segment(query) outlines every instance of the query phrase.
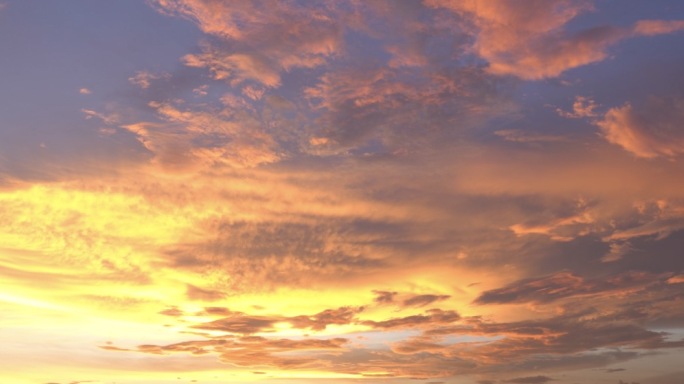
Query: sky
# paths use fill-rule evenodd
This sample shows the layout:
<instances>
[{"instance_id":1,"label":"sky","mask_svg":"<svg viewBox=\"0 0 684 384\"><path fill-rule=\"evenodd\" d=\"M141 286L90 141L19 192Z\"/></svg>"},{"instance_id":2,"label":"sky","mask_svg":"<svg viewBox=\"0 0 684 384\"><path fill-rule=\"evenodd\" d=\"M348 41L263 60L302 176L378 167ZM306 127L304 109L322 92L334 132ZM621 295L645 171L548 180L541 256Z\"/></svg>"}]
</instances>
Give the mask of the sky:
<instances>
[{"instance_id":1,"label":"sky","mask_svg":"<svg viewBox=\"0 0 684 384\"><path fill-rule=\"evenodd\" d=\"M684 2L656 0L285 0L281 1L179 0L0 0L0 382L14 384L322 383L347 384L679 384L684 382L684 36Z\"/></svg>"}]
</instances>

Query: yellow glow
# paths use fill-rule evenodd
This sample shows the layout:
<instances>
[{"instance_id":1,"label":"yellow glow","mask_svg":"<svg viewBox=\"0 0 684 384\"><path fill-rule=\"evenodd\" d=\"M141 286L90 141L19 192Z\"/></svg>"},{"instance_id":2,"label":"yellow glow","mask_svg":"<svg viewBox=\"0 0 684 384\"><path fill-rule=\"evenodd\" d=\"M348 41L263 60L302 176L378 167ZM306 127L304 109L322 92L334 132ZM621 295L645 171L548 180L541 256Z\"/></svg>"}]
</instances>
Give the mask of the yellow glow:
<instances>
[{"instance_id":1,"label":"yellow glow","mask_svg":"<svg viewBox=\"0 0 684 384\"><path fill-rule=\"evenodd\" d=\"M42 309L46 309L58 311L65 311L68 309L60 305L57 305L52 303L34 299L0 292L0 301L4 301L4 302Z\"/></svg>"}]
</instances>

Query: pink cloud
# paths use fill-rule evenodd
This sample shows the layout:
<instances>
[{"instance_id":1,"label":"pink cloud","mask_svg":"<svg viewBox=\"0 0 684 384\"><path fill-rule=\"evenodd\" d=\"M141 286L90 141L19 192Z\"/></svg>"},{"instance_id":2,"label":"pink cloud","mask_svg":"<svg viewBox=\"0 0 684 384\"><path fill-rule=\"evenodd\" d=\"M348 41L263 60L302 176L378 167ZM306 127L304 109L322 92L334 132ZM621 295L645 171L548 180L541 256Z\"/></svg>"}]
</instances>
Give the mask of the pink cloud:
<instances>
[{"instance_id":1,"label":"pink cloud","mask_svg":"<svg viewBox=\"0 0 684 384\"><path fill-rule=\"evenodd\" d=\"M218 165L241 168L249 168L279 160L281 155L277 152L277 143L258 121L245 110L237 113L230 107L245 101L241 98L225 97L223 101L226 107L218 110L181 109L173 103L161 103L153 102L149 104L166 123L138 122L121 126L125 129L135 134L139 142L148 150L154 154L156 163L169 170L187 170L202 166L208 167Z\"/></svg>"},{"instance_id":2,"label":"pink cloud","mask_svg":"<svg viewBox=\"0 0 684 384\"><path fill-rule=\"evenodd\" d=\"M623 39L638 36L652 36L674 32L684 29L684 21L672 21L650 20L639 21L632 28L621 28L609 26L601 26L584 30L573 34L566 32L565 25L579 15L594 9L591 1L547 0L527 0L524 7L518 2L508 0L478 1L431 0L426 3L433 7L447 8L471 21L470 29L476 40L472 50L489 63L488 72L498 75L511 75L528 80L536 80L556 77L568 70L585 65L602 61L609 57L608 48Z\"/></svg>"},{"instance_id":3,"label":"pink cloud","mask_svg":"<svg viewBox=\"0 0 684 384\"><path fill-rule=\"evenodd\" d=\"M203 32L217 37L230 44L224 45L205 46L201 54L191 54L184 57L184 61L188 66L209 68L216 79L226 80L235 85L248 80L254 80L268 87L276 87L280 85L281 73L296 68L313 68L324 63L342 49L342 26L335 16L333 7L311 3L296 4L281 2L188 0L156 0L157 9L164 13L184 17L194 21Z\"/></svg>"},{"instance_id":4,"label":"pink cloud","mask_svg":"<svg viewBox=\"0 0 684 384\"><path fill-rule=\"evenodd\" d=\"M582 118L593 117L597 115L595 110L598 106L594 100L590 98L582 96L576 96L575 100L572 106L572 111L568 112L561 109L557 107L556 111L560 116L568 118Z\"/></svg>"},{"instance_id":5,"label":"pink cloud","mask_svg":"<svg viewBox=\"0 0 684 384\"><path fill-rule=\"evenodd\" d=\"M147 71L139 71L133 76L128 78L129 82L143 89L149 88L153 81L161 79L166 79L167 81L170 77L170 74L166 73L157 74Z\"/></svg>"},{"instance_id":6,"label":"pink cloud","mask_svg":"<svg viewBox=\"0 0 684 384\"><path fill-rule=\"evenodd\" d=\"M669 21L659 20L643 20L636 23L633 28L633 34L640 36L651 36L663 34L667 34L679 31L684 30L684 20L673 20Z\"/></svg>"},{"instance_id":7,"label":"pink cloud","mask_svg":"<svg viewBox=\"0 0 684 384\"><path fill-rule=\"evenodd\" d=\"M226 54L206 47L204 52L200 54L190 54L183 57L183 61L187 66L200 68L205 67L211 71L215 79L220 80L231 80L232 85L237 85L246 80L254 80L268 87L276 87L280 85L281 78L278 70L270 65L267 60L252 54Z\"/></svg>"},{"instance_id":8,"label":"pink cloud","mask_svg":"<svg viewBox=\"0 0 684 384\"><path fill-rule=\"evenodd\" d=\"M620 107L612 108L596 123L601 130L603 137L609 142L619 146L638 157L645 158L672 157L684 154L684 135L679 127L684 118L684 99L658 98L652 97L643 106L635 107L628 103Z\"/></svg>"}]
</instances>

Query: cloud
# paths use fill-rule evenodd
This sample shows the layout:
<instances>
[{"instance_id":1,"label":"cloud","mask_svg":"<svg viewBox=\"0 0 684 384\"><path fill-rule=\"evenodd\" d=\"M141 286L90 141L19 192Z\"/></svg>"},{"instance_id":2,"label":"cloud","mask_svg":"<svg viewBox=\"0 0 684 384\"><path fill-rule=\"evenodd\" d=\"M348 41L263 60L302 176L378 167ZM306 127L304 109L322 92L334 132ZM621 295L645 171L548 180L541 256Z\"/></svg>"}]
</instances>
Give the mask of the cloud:
<instances>
[{"instance_id":1,"label":"cloud","mask_svg":"<svg viewBox=\"0 0 684 384\"><path fill-rule=\"evenodd\" d=\"M446 365L453 363L462 364L461 373L472 372L486 373L505 372L537 372L541 370L574 369L585 367L599 367L637 357L638 352L597 352L606 348L628 348L642 349L677 348L682 345L682 341L667 342L665 334L647 330L635 324L630 324L628 320L600 310L590 309L576 312L570 310L562 315L543 319L506 323L489 322L479 318L465 318L457 325L445 326L441 325L428 329L420 336L405 339L392 345L392 351L398 355L436 359ZM485 338L466 341L458 338L470 335L489 336ZM437 371L443 366L439 363L423 361ZM540 380L533 376L527 376L519 379ZM400 357L386 357L398 362ZM450 340L446 335L456 338Z\"/></svg>"},{"instance_id":2,"label":"cloud","mask_svg":"<svg viewBox=\"0 0 684 384\"><path fill-rule=\"evenodd\" d=\"M128 78L129 82L143 89L148 89L153 82L157 80L163 79L168 81L170 79L171 75L167 73L155 74L151 72L147 71L139 71L133 76Z\"/></svg>"},{"instance_id":3,"label":"cloud","mask_svg":"<svg viewBox=\"0 0 684 384\"><path fill-rule=\"evenodd\" d=\"M308 3L217 2L206 0L160 0L152 2L159 12L190 19L211 38L200 43L200 52L187 54L181 59L186 66L208 69L214 79L224 81L252 102L276 94L285 79L307 74L299 83L306 99L300 100L296 92L288 95L289 103L297 106L301 118L296 129L307 134L279 148L297 146L307 153L317 155L351 155L378 151L391 157L412 151L411 147L422 146L433 137L451 137L482 121L508 112L514 107L499 94L503 81L496 84L475 66L462 64L429 48L430 44L444 44L444 39L455 39L453 28L447 25L439 11L425 8L417 2L398 5L384 2ZM348 59L367 56L366 47L349 46L350 33L377 39L384 38L389 41L379 48L392 57L380 61ZM276 162L283 157L274 156L262 163Z\"/></svg>"},{"instance_id":4,"label":"cloud","mask_svg":"<svg viewBox=\"0 0 684 384\"><path fill-rule=\"evenodd\" d=\"M192 92L198 97L200 97L207 96L208 92L208 85L205 84L193 89Z\"/></svg>"},{"instance_id":5,"label":"cloud","mask_svg":"<svg viewBox=\"0 0 684 384\"><path fill-rule=\"evenodd\" d=\"M298 340L279 338L270 339L258 336L245 336L237 338L218 338L183 342L165 345L140 345L134 351L151 354L188 353L197 356L211 353L218 354L220 361L226 363L238 366L251 367L275 367L283 369L294 369L300 367L322 367L326 364L319 359L324 356L327 351L333 352L341 350L348 340L344 338L316 339L304 339ZM117 347L106 346L102 347L112 351L128 351Z\"/></svg>"},{"instance_id":6,"label":"cloud","mask_svg":"<svg viewBox=\"0 0 684 384\"><path fill-rule=\"evenodd\" d=\"M399 292L379 291L373 291L374 294L376 294L376 298L373 300L377 303L382 304L386 304L394 302L394 298L398 293Z\"/></svg>"},{"instance_id":7,"label":"cloud","mask_svg":"<svg viewBox=\"0 0 684 384\"><path fill-rule=\"evenodd\" d=\"M582 211L584 207L579 206L580 213L567 217L558 218L548 223L530 224L525 224L521 223L512 225L508 228L517 236L524 236L533 234L546 235L552 239L558 241L571 241L576 235L586 234L587 228L594 224L596 219L586 210Z\"/></svg>"},{"instance_id":8,"label":"cloud","mask_svg":"<svg viewBox=\"0 0 684 384\"><path fill-rule=\"evenodd\" d=\"M190 300L210 301L214 301L219 300L225 297L227 295L223 292L218 291L202 289L191 284L187 284L187 295Z\"/></svg>"},{"instance_id":9,"label":"cloud","mask_svg":"<svg viewBox=\"0 0 684 384\"><path fill-rule=\"evenodd\" d=\"M475 349L478 359L487 360L486 356L498 356L495 362L502 362L506 359L517 359L531 361L538 355L563 354L570 358L574 355L599 348L617 347L631 349L645 349L678 348L683 345L684 341L668 341L664 333L647 330L641 326L626 321L616 322L614 317L609 314L604 316L593 309L540 320L532 320L510 323L481 323L474 329L487 334L506 334L507 337L484 344ZM464 348L458 355L469 352L470 348Z\"/></svg>"},{"instance_id":10,"label":"cloud","mask_svg":"<svg viewBox=\"0 0 684 384\"><path fill-rule=\"evenodd\" d=\"M395 304L404 307L420 307L435 303L435 302L445 300L452 296L446 295L424 294L417 295L413 294L406 294L395 292L373 290L373 292L376 296L374 302L381 305L388 304Z\"/></svg>"},{"instance_id":11,"label":"cloud","mask_svg":"<svg viewBox=\"0 0 684 384\"><path fill-rule=\"evenodd\" d=\"M253 336L239 338L234 342L225 343L214 348L215 351L220 353L219 359L223 362L248 367L269 366L284 369L295 369L301 367L322 367L326 365L321 359L325 357L326 352L337 352L341 350L348 340L344 338L292 340L288 339L269 339Z\"/></svg>"},{"instance_id":12,"label":"cloud","mask_svg":"<svg viewBox=\"0 0 684 384\"><path fill-rule=\"evenodd\" d=\"M424 295L417 295L406 299L402 302L403 306L417 306L422 307L433 303L437 301L448 299L451 296L447 295L438 295L426 294Z\"/></svg>"},{"instance_id":13,"label":"cloud","mask_svg":"<svg viewBox=\"0 0 684 384\"><path fill-rule=\"evenodd\" d=\"M618 242L614 241L609 243L610 250L606 255L601 258L601 261L606 262L613 262L617 261L621 259L630 252L632 252L634 249L629 242L626 241L622 242Z\"/></svg>"},{"instance_id":14,"label":"cloud","mask_svg":"<svg viewBox=\"0 0 684 384\"><path fill-rule=\"evenodd\" d=\"M220 307L204 307L204 313L210 315L216 315L225 316L230 315L233 313L228 308Z\"/></svg>"},{"instance_id":15,"label":"cloud","mask_svg":"<svg viewBox=\"0 0 684 384\"><path fill-rule=\"evenodd\" d=\"M596 122L601 131L603 136L607 141L620 147L640 158L675 157L684 153L684 136L678 126L684 118L684 100L677 98L667 98L651 97L645 104L635 107L628 103L620 107L612 108L606 112L602 119Z\"/></svg>"},{"instance_id":16,"label":"cloud","mask_svg":"<svg viewBox=\"0 0 684 384\"><path fill-rule=\"evenodd\" d=\"M206 336L204 340L194 340L166 345L145 344L133 349L105 346L110 351L135 351L153 354L188 353L195 355L215 354L222 362L253 368L266 366L288 369L323 367L330 371L345 373L372 372L380 368L386 377L447 377L457 374L479 374L504 372L529 372L536 370L603 366L637 357L637 352L597 352L606 348L624 348L655 349L679 347L684 342L668 341L665 333L650 331L634 323L641 320L630 313L634 307L623 307L623 314L612 312L610 308L576 310L569 305L563 314L551 317L500 323L478 317L460 317L454 311L431 309L424 314L384 320L356 320L355 315L361 312L362 308L341 307L322 311L310 316L256 316L219 307L207 307L203 313L224 316L221 320L194 324L192 328L228 332L237 335ZM423 331L420 336L404 337L398 341L389 343L389 349L363 348L350 338L305 338L296 340L280 338L274 334L276 323L288 322L296 328L323 331L327 324L350 324L354 322L388 332ZM543 383L541 376L525 376L509 380L514 383Z\"/></svg>"},{"instance_id":17,"label":"cloud","mask_svg":"<svg viewBox=\"0 0 684 384\"><path fill-rule=\"evenodd\" d=\"M671 284L679 284L684 283L684 274L680 274L672 277L667 280L668 283Z\"/></svg>"},{"instance_id":18,"label":"cloud","mask_svg":"<svg viewBox=\"0 0 684 384\"><path fill-rule=\"evenodd\" d=\"M679 202L675 200L659 200L655 201L638 201L634 203L634 212L632 220L636 219L636 222L626 223L628 225L617 225L611 233L606 235L603 240L616 245L617 250L628 250L629 241L644 237L651 237L657 240L662 240L670 236L671 234L684 228L684 207L679 206Z\"/></svg>"},{"instance_id":19,"label":"cloud","mask_svg":"<svg viewBox=\"0 0 684 384\"><path fill-rule=\"evenodd\" d=\"M545 143L564 142L569 140L565 137L557 135L540 134L517 129L505 129L496 131L493 133L507 141L521 143Z\"/></svg>"},{"instance_id":20,"label":"cloud","mask_svg":"<svg viewBox=\"0 0 684 384\"><path fill-rule=\"evenodd\" d=\"M555 380L551 378L546 376L539 375L537 376L533 376L516 378L503 381L506 382L518 384L542 384L546 383L550 381L554 381Z\"/></svg>"},{"instance_id":21,"label":"cloud","mask_svg":"<svg viewBox=\"0 0 684 384\"><path fill-rule=\"evenodd\" d=\"M523 383L550 381L541 373L605 366L683 345L677 337L660 331L683 325L681 244L684 237L683 174L676 161L637 161L595 135L596 125L609 124L617 114L651 140L646 152L675 160L678 134L672 127L681 118L676 97L657 107L601 107L616 104L588 76L570 86L553 82L525 84L515 79L547 79L610 55L609 46L627 38L677 31L679 23L643 21L626 28L603 26L574 33L576 17L592 8L588 2L539 2L523 8L511 2L442 2L455 13L419 1L327 2L157 1L156 10L192 20L205 35L196 48L182 56L180 70L168 76L142 71L133 73L126 88L130 103L83 109L84 121L102 141L122 143L109 158L112 174L75 177L44 169L52 181L4 185L0 195L0 268L14 297L3 305L32 308L56 301L75 313L91 313L98 318L132 317L137 331L115 330L128 345L100 347L134 366L127 353L146 353L145 358L175 366L169 355L190 355L188 361L213 361L231 374L255 370L277 376L336 375L375 380L438 378L467 375ZM3 175L17 173L5 152L1 151ZM144 154L132 165L122 162L131 152ZM90 164L90 157L79 155L74 170ZM563 109L540 104L571 100ZM45 316L50 331L61 318ZM74 139L65 134L47 146ZM93 295L92 286L107 294Z\"/></svg>"},{"instance_id":22,"label":"cloud","mask_svg":"<svg viewBox=\"0 0 684 384\"><path fill-rule=\"evenodd\" d=\"M640 20L633 26L633 33L638 36L653 36L663 34L667 34L684 30L684 20Z\"/></svg>"},{"instance_id":23,"label":"cloud","mask_svg":"<svg viewBox=\"0 0 684 384\"><path fill-rule=\"evenodd\" d=\"M258 118L246 110L235 110L233 103L240 102L240 99L226 98L227 105L217 110L183 109L172 103L150 102L150 106L164 123L144 121L121 125L121 127L134 134L142 145L155 155L154 162L167 171L184 171L219 166L248 168L277 161L281 158L276 140L262 125Z\"/></svg>"},{"instance_id":24,"label":"cloud","mask_svg":"<svg viewBox=\"0 0 684 384\"><path fill-rule=\"evenodd\" d=\"M641 20L629 29L610 26L600 26L582 30L575 33L568 33L565 27L572 20L583 13L594 10L592 2L560 0L548 1L541 0L532 2L526 7L519 7L516 2L507 0L490 1L485 4L475 1L432 0L426 3L434 7L446 8L472 20L473 34L476 40L473 48L476 54L488 62L488 72L497 75L512 75L528 80L537 80L556 77L568 70L585 65L602 61L609 57L608 48L624 39L637 36L652 36L675 32L684 29L682 21Z\"/></svg>"},{"instance_id":25,"label":"cloud","mask_svg":"<svg viewBox=\"0 0 684 384\"><path fill-rule=\"evenodd\" d=\"M219 331L230 333L243 334L251 334L273 330L274 325L283 319L276 317L254 316L245 315L239 312L236 312L227 317L217 320L192 326L196 329Z\"/></svg>"},{"instance_id":26,"label":"cloud","mask_svg":"<svg viewBox=\"0 0 684 384\"><path fill-rule=\"evenodd\" d=\"M389 153L400 153L402 149L410 153L417 147L424 148L427 143L442 140L447 141L460 136L487 120L511 113L515 108L499 90L506 89L506 84L498 84L490 80L480 69L471 67L459 68L423 68L408 72L401 69L360 66L324 74L316 85L304 89L305 95L319 115L320 131L315 133L315 137L327 139L326 144L346 148L358 148L369 142L377 142Z\"/></svg>"},{"instance_id":27,"label":"cloud","mask_svg":"<svg viewBox=\"0 0 684 384\"><path fill-rule=\"evenodd\" d=\"M421 338L419 337L401 341L393 344L391 348L393 352L400 354L411 355L419 353L438 353L447 348L448 346L433 342L430 338Z\"/></svg>"},{"instance_id":28,"label":"cloud","mask_svg":"<svg viewBox=\"0 0 684 384\"><path fill-rule=\"evenodd\" d=\"M363 311L363 307L354 308L348 307L341 307L337 309L329 309L316 314L312 316L298 316L289 318L288 321L293 327L302 329L309 328L314 331L320 331L325 330L327 326L332 324L341 325L351 324L355 317L355 315Z\"/></svg>"},{"instance_id":29,"label":"cloud","mask_svg":"<svg viewBox=\"0 0 684 384\"><path fill-rule=\"evenodd\" d=\"M191 54L184 57L183 60L184 64L190 67L208 67L213 74L215 79L220 80L234 78L233 85L238 85L243 81L248 79L255 80L268 87L276 87L280 85L280 78L279 71L271 67L265 59L257 57L253 55L235 54L223 54L205 47L205 51L201 54Z\"/></svg>"},{"instance_id":30,"label":"cloud","mask_svg":"<svg viewBox=\"0 0 684 384\"><path fill-rule=\"evenodd\" d=\"M336 17L334 8L322 4L304 3L299 4L289 3L272 4L264 2L219 2L203 0L158 0L153 2L161 12L187 18L195 22L202 31L218 38L226 43L205 45L201 54L190 54L184 57L185 64L194 67L206 67L210 69L215 79L228 81L235 86L248 81L253 81L271 88L281 86L281 73L297 68L312 68L323 64L342 49L342 27Z\"/></svg>"},{"instance_id":31,"label":"cloud","mask_svg":"<svg viewBox=\"0 0 684 384\"><path fill-rule=\"evenodd\" d=\"M646 273L633 272L613 276L609 276L599 279L586 279L568 272L560 272L549 276L540 278L533 278L517 281L505 287L483 292L474 302L478 304L497 304L530 302L545 303L565 298L600 294L605 296L611 293L618 294L625 290L629 291L640 289L649 284L662 281L666 276L658 276Z\"/></svg>"},{"instance_id":32,"label":"cloud","mask_svg":"<svg viewBox=\"0 0 684 384\"><path fill-rule=\"evenodd\" d=\"M561 109L557 107L556 111L560 116L568 118L588 118L597 116L595 109L600 106L592 99L587 97L580 96L576 96L574 102L572 106L572 111L568 112Z\"/></svg>"},{"instance_id":33,"label":"cloud","mask_svg":"<svg viewBox=\"0 0 684 384\"><path fill-rule=\"evenodd\" d=\"M364 234L353 235L346 217L359 206L355 203L337 212L317 208L328 196L324 191L320 196L314 187L299 191L299 187L289 190L284 185L274 190L263 189L264 182L260 190L276 192L280 198L290 196L293 200L284 206L281 199L271 200L275 205L269 208L263 204L269 197L252 199L251 188L235 192L243 207L252 206L256 212L265 212L258 220L248 217L241 219L236 217L231 220L215 219L198 224L197 229L213 234L212 238L177 246L167 260L168 266L191 272L210 270L223 271L211 283L216 284L210 289L228 292L267 291L276 289L283 284L292 287L309 287L313 285L327 285L334 281L348 281L365 278L360 273L366 274L392 267L383 260L384 253L371 255L369 250L358 248L348 240L356 235L363 240ZM266 211L280 212L270 218ZM322 217L326 212L331 215L326 219ZM244 198L238 197L249 191ZM217 278L225 273L225 277Z\"/></svg>"},{"instance_id":34,"label":"cloud","mask_svg":"<svg viewBox=\"0 0 684 384\"><path fill-rule=\"evenodd\" d=\"M165 310L158 312L161 314L168 316L176 317L184 315L184 312L176 307L172 307Z\"/></svg>"},{"instance_id":35,"label":"cloud","mask_svg":"<svg viewBox=\"0 0 684 384\"><path fill-rule=\"evenodd\" d=\"M120 120L120 116L116 113L108 114L104 114L93 110L87 109L81 109L81 111L84 115L87 120L95 118L99 119L106 124L111 125L117 124Z\"/></svg>"},{"instance_id":36,"label":"cloud","mask_svg":"<svg viewBox=\"0 0 684 384\"><path fill-rule=\"evenodd\" d=\"M92 93L90 89L86 88L80 88L79 91L80 94L87 95Z\"/></svg>"},{"instance_id":37,"label":"cloud","mask_svg":"<svg viewBox=\"0 0 684 384\"><path fill-rule=\"evenodd\" d=\"M272 332L276 330L275 326L279 323L287 323L297 329L317 331L324 331L330 325L346 325L353 324L356 319L356 315L365 309L362 307L342 307L335 309L327 309L310 316L305 315L289 316L276 315L272 316L254 316L218 307L207 307L204 312L196 315L208 314L214 316L218 315L223 316L221 319L194 325L193 328L198 329L226 332L245 335L266 332ZM174 310L173 315L177 314Z\"/></svg>"},{"instance_id":38,"label":"cloud","mask_svg":"<svg viewBox=\"0 0 684 384\"><path fill-rule=\"evenodd\" d=\"M589 1L574 2L566 1L538 1L525 8L518 7L514 2L503 0L483 4L473 1L460 2L456 1L435 1L427 3L433 6L446 8L472 18L476 33L475 52L489 63L488 69L491 73L501 75L514 75L525 79L532 80L558 76L567 69L602 60L606 57L604 50L607 46L619 40L624 33L616 29L607 27L584 31L574 36L566 36L563 30L563 26L578 15L594 9Z\"/></svg>"}]
</instances>

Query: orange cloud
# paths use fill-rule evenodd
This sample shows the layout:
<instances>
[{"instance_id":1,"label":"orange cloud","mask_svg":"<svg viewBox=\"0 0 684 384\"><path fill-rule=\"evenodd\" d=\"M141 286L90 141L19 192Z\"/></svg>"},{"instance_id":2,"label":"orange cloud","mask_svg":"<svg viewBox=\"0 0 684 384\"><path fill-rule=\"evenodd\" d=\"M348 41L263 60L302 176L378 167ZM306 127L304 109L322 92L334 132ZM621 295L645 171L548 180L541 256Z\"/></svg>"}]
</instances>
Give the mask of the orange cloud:
<instances>
[{"instance_id":1,"label":"orange cloud","mask_svg":"<svg viewBox=\"0 0 684 384\"><path fill-rule=\"evenodd\" d=\"M636 23L633 28L633 33L638 36L653 36L663 34L667 34L684 30L684 20L641 20Z\"/></svg>"},{"instance_id":2,"label":"orange cloud","mask_svg":"<svg viewBox=\"0 0 684 384\"><path fill-rule=\"evenodd\" d=\"M641 158L674 157L684 153L684 135L676 128L684 119L684 100L673 98L660 98L652 97L644 105L637 108L628 103L622 106L610 109L596 124L600 127L605 139L611 143L617 145Z\"/></svg>"},{"instance_id":3,"label":"orange cloud","mask_svg":"<svg viewBox=\"0 0 684 384\"><path fill-rule=\"evenodd\" d=\"M320 138L327 138L326 144L344 149L355 148L373 140L378 140L390 151L399 154L402 150L411 151L413 146L419 146L427 140L465 132L485 120L511 112L516 107L502 98L485 78L485 74L475 68L443 69L410 74L395 68L377 68L369 69L362 67L331 72L322 76L317 84L304 90L305 95L317 112L321 113L319 120L322 128L317 134L318 139L313 143L321 143ZM453 125L446 122L458 115L459 125Z\"/></svg>"},{"instance_id":4,"label":"orange cloud","mask_svg":"<svg viewBox=\"0 0 684 384\"><path fill-rule=\"evenodd\" d=\"M35 349L70 368L98 359L107 370L145 375L187 370L228 382L258 379L325 380L334 377L372 381L473 375L501 383L541 383L557 376L532 373L598 367L639 357L643 350L679 349L684 342L657 330L683 324L681 242L684 237L684 171L677 161L642 161L628 157L622 149L644 158L676 160L684 146L678 128L684 114L680 99L657 98L641 106L635 102L605 111L589 96L576 96L571 107L532 116L530 111L546 108L528 90L546 90L548 84L524 85L501 74L533 80L558 76L568 69L605 59L611 45L629 37L658 35L682 29L679 21L644 20L629 28L601 27L570 34L570 21L593 8L588 2L532 1L525 7L510 1L355 2L151 0L160 12L192 20L207 35L197 50L184 56L177 74L167 76L141 71L130 77L125 100L82 109L87 125L114 154L106 158L107 172L85 172L93 157L78 153L71 169L49 157L31 164L41 172L33 177L3 149L0 153L0 268L3 279L0 309L11 314L0 326L10 364L19 359L31 366ZM63 339L46 350L36 329ZM568 87L548 97L561 101ZM76 324L64 332L57 327L62 323ZM600 94L585 88L575 94ZM82 140L65 134L59 140Z\"/></svg>"},{"instance_id":5,"label":"orange cloud","mask_svg":"<svg viewBox=\"0 0 684 384\"><path fill-rule=\"evenodd\" d=\"M413 315L399 318L395 318L379 321L368 320L363 322L363 324L378 329L403 329L426 328L430 328L442 324L446 325L447 324L453 323L461 319L460 315L454 311L450 310L444 311L440 309L431 309L420 315Z\"/></svg>"},{"instance_id":6,"label":"orange cloud","mask_svg":"<svg viewBox=\"0 0 684 384\"><path fill-rule=\"evenodd\" d=\"M187 66L200 68L205 67L209 69L213 74L214 78L218 80L231 80L231 85L236 86L248 79L255 80L268 87L279 87L281 80L278 70L271 67L265 59L245 54L223 54L219 52L205 48L204 52L200 54L190 54L183 57L183 61Z\"/></svg>"},{"instance_id":7,"label":"orange cloud","mask_svg":"<svg viewBox=\"0 0 684 384\"><path fill-rule=\"evenodd\" d=\"M275 162L281 157L277 150L277 143L256 118L245 111L237 112L229 105L218 111L207 111L191 109L183 110L171 103L150 102L150 107L154 108L160 117L166 123L140 122L125 125L121 127L134 133L143 146L155 155L154 161L163 168L170 171L175 170L185 171L217 165L242 168Z\"/></svg>"},{"instance_id":8,"label":"orange cloud","mask_svg":"<svg viewBox=\"0 0 684 384\"><path fill-rule=\"evenodd\" d=\"M505 139L503 140L519 143L551 143L568 141L568 138L560 135L537 134L518 129L507 129L495 131L494 134Z\"/></svg>"},{"instance_id":9,"label":"orange cloud","mask_svg":"<svg viewBox=\"0 0 684 384\"><path fill-rule=\"evenodd\" d=\"M602 26L584 30L573 34L568 34L565 29L566 24L579 15L594 9L591 1L545 0L528 1L525 7L521 7L517 2L508 0L487 1L429 0L427 4L433 7L447 8L472 20L476 42L473 48L477 54L489 63L488 72L498 75L511 75L528 80L537 80L556 77L570 69L605 60L608 56L608 48L624 39L636 36L652 36L684 30L684 21L645 20L637 22L632 28L620 28L609 26Z\"/></svg>"},{"instance_id":10,"label":"orange cloud","mask_svg":"<svg viewBox=\"0 0 684 384\"><path fill-rule=\"evenodd\" d=\"M219 2L203 0L158 0L153 2L161 12L188 18L194 21L203 32L216 36L230 43L227 48L221 45L205 46L202 54L192 54L185 56L184 61L188 66L209 68L216 79L225 80L236 86L250 79L268 87L279 87L281 80L280 73L297 68L313 68L324 63L342 49L342 26L333 16L335 8L310 4L252 2Z\"/></svg>"},{"instance_id":11,"label":"orange cloud","mask_svg":"<svg viewBox=\"0 0 684 384\"><path fill-rule=\"evenodd\" d=\"M567 112L559 108L556 109L556 111L560 116L568 118L585 118L597 116L595 110L598 106L593 99L581 96L576 96L575 100L572 106L572 112Z\"/></svg>"}]
</instances>

